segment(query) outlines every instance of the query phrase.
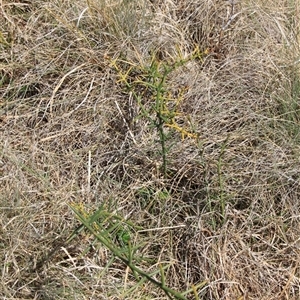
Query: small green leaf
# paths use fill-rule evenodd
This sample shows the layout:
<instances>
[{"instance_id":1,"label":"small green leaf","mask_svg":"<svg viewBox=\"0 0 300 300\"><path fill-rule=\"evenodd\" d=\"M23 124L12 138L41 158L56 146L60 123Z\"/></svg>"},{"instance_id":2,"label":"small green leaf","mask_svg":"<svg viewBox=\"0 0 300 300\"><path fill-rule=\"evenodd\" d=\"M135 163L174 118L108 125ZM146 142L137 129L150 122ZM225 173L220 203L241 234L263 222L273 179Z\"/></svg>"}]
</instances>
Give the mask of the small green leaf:
<instances>
[{"instance_id":1,"label":"small green leaf","mask_svg":"<svg viewBox=\"0 0 300 300\"><path fill-rule=\"evenodd\" d=\"M118 232L118 238L121 245L124 246L129 244L131 238L130 237L130 232L124 229Z\"/></svg>"}]
</instances>

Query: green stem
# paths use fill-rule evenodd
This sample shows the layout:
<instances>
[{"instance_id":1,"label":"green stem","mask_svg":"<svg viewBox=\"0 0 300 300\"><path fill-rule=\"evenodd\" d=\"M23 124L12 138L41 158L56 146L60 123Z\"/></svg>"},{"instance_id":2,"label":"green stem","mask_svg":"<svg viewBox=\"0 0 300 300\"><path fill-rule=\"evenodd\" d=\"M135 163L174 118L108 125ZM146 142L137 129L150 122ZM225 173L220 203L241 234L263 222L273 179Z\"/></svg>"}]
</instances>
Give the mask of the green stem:
<instances>
[{"instance_id":1,"label":"green stem","mask_svg":"<svg viewBox=\"0 0 300 300\"><path fill-rule=\"evenodd\" d=\"M121 251L113 244L95 230L90 222L83 217L78 211L71 207L77 216L79 220L98 240L102 244L107 248L118 258L126 265L131 269L133 273L136 273L145 278L152 283L164 291L168 298L172 299L170 295L173 295L176 299L187 300L187 298L185 297L180 293L166 286L161 282L157 281L144 271L134 265L131 258L124 257L124 252Z\"/></svg>"}]
</instances>

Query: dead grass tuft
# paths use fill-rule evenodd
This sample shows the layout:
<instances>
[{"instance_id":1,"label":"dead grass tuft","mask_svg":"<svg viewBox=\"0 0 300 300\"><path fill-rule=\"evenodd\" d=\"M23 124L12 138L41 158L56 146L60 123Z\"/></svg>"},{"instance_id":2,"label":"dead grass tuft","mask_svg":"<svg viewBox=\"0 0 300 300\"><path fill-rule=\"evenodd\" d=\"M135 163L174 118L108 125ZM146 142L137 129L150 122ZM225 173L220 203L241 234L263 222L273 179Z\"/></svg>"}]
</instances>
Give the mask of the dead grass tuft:
<instances>
[{"instance_id":1,"label":"dead grass tuft","mask_svg":"<svg viewBox=\"0 0 300 300\"><path fill-rule=\"evenodd\" d=\"M0 293L3 299L165 299L165 294L147 282L139 285L130 270L85 231L69 242L68 238L79 224L68 205L74 203L91 213L102 205L109 212L134 223L131 240L138 248L135 254L137 265L160 281L159 266L165 266L166 285L178 291L185 291L196 285L199 299L299 299L299 213L299 107L300 85L299 62L299 4L294 1L97 1L2 1L0 11L0 230L0 254L2 259ZM167 79L168 95L179 99L175 119L178 124L196 134L197 138L183 138L178 131L166 128L168 148L167 156L168 176L164 178L161 173L160 139L156 130L143 112L142 102L149 109L155 100L150 91L139 90L143 101L139 104L132 91L125 86L111 63L117 59L137 67L128 76L132 82L146 79L137 71L139 67L146 68L155 53L157 61L169 63L179 58L186 58L198 48L203 55L175 69ZM196 299L195 295L188 293L186 299Z\"/></svg>"}]
</instances>

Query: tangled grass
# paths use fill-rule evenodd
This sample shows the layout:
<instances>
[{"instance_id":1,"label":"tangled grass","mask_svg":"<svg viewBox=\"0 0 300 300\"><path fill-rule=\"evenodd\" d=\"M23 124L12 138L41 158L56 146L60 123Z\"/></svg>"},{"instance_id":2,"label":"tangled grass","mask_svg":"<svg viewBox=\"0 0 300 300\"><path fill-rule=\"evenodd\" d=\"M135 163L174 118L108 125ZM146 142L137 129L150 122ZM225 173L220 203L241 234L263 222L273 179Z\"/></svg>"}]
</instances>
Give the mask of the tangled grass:
<instances>
[{"instance_id":1,"label":"tangled grass","mask_svg":"<svg viewBox=\"0 0 300 300\"><path fill-rule=\"evenodd\" d=\"M300 125L299 21L300 9L298 1L207 1L145 0L5 1L0 3L0 209L1 217L0 254L2 259L0 289L1 299L237 299L300 299L299 239L300 227L299 181Z\"/></svg>"}]
</instances>

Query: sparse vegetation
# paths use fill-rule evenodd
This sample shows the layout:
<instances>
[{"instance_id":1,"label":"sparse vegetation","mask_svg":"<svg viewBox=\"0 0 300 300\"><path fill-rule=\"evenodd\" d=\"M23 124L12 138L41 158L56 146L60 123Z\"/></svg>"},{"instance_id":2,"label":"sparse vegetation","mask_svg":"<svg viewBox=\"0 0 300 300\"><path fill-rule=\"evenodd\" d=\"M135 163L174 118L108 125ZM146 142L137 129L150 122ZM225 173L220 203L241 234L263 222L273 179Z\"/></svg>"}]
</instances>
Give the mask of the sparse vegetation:
<instances>
[{"instance_id":1,"label":"sparse vegetation","mask_svg":"<svg viewBox=\"0 0 300 300\"><path fill-rule=\"evenodd\" d=\"M160 155L162 160L161 167L161 172L164 178L168 178L167 155L171 146L168 146L167 143L170 138L170 134L166 130L166 126L180 133L183 140L185 136L196 139L197 135L177 124L176 117L182 115L178 111L178 107L183 99L183 95L185 88L181 88L176 98L172 97L172 93L167 89L171 89L166 81L176 69L190 61L201 58L201 54L197 47L189 57L185 59L180 56L169 62L160 61L157 52L153 54L150 61L149 66L143 66L141 62L137 66L133 63L117 59L112 62L112 66L116 71L120 82L124 84L129 97L133 96L141 112L137 115L136 119L144 117L149 121L150 128L156 128L158 135L158 141L160 145ZM129 66L123 72L119 66L119 62Z\"/></svg>"},{"instance_id":2,"label":"sparse vegetation","mask_svg":"<svg viewBox=\"0 0 300 300\"><path fill-rule=\"evenodd\" d=\"M1 272L0 299L199 299L203 300L232 299L300 299L299 241L300 228L299 147L300 44L299 33L300 4L296 1L193 1L127 0L23 1L1 1L0 8L0 192L1 233L0 238Z\"/></svg>"}]
</instances>

